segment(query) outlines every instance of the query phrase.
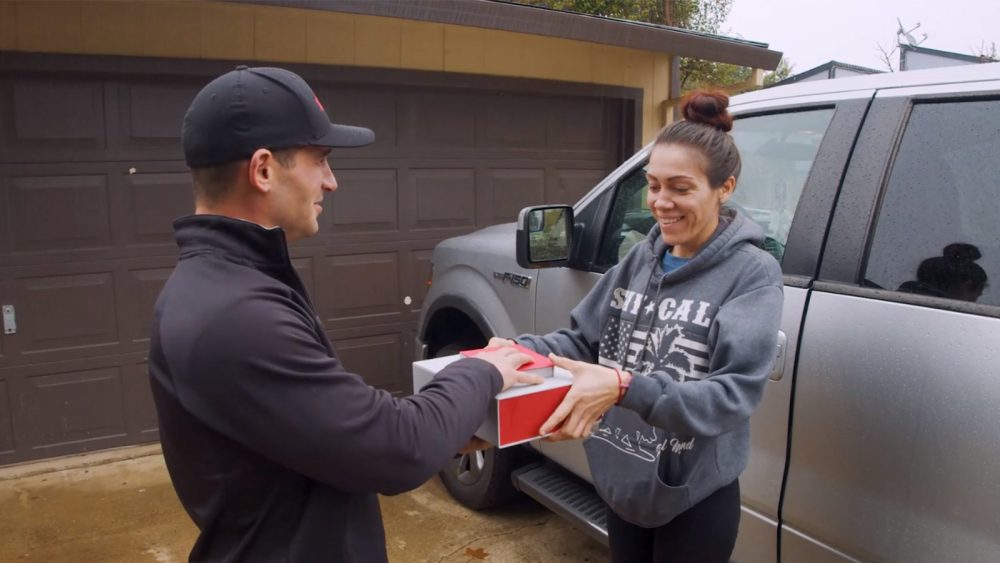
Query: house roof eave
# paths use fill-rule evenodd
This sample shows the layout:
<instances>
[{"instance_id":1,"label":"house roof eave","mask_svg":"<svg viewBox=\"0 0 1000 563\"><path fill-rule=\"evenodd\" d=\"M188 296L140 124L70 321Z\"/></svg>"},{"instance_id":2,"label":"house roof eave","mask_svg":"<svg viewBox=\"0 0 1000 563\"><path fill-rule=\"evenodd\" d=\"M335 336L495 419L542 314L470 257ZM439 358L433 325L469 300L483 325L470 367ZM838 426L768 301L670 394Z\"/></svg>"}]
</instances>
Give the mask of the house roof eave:
<instances>
[{"instance_id":1,"label":"house roof eave","mask_svg":"<svg viewBox=\"0 0 1000 563\"><path fill-rule=\"evenodd\" d=\"M398 18L500 30L571 39L734 64L769 70L776 69L783 53L768 49L768 44L707 34L660 25L560 11L496 0L230 0L238 2Z\"/></svg>"}]
</instances>

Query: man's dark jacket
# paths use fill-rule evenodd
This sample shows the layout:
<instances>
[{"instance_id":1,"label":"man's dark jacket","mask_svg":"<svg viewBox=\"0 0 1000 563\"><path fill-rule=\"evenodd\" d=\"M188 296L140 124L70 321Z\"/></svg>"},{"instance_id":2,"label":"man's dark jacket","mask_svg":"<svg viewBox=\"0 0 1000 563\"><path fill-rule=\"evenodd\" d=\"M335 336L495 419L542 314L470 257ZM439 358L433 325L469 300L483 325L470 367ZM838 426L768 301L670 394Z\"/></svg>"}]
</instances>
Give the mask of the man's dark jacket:
<instances>
[{"instance_id":1,"label":"man's dark jacket","mask_svg":"<svg viewBox=\"0 0 1000 563\"><path fill-rule=\"evenodd\" d=\"M289 257L283 231L225 217L202 215L179 219L174 225L181 258L155 305L149 359L151 383L160 423L160 435L167 466L181 502L201 532L191 554L191 561L336 562L377 562L386 560L384 533L376 493L395 494L415 488L439 471L470 437L487 413L489 401L503 386L499 371L483 360L467 359L452 364L418 395L399 399L371 387L340 364Z\"/></svg>"}]
</instances>

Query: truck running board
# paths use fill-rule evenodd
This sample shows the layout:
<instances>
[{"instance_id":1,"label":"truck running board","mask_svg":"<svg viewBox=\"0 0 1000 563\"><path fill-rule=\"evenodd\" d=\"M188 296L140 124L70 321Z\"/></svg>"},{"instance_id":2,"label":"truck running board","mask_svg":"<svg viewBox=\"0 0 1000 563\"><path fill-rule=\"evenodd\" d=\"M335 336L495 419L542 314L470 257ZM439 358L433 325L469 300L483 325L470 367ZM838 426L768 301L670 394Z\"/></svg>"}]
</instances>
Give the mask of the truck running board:
<instances>
[{"instance_id":1,"label":"truck running board","mask_svg":"<svg viewBox=\"0 0 1000 563\"><path fill-rule=\"evenodd\" d=\"M512 479L516 488L581 529L603 544L608 546L608 537L606 523L606 505L589 484L559 468L540 464L536 464L519 469L512 474Z\"/></svg>"}]
</instances>

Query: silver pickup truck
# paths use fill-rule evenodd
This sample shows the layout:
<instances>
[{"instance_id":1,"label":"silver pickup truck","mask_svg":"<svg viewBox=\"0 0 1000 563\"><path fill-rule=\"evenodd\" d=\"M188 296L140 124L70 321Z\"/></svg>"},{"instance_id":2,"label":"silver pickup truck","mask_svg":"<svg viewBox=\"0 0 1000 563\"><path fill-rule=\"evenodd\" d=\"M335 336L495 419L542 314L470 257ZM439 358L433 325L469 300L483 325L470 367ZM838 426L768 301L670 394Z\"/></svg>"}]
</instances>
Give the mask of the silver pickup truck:
<instances>
[{"instance_id":1,"label":"silver pickup truck","mask_svg":"<svg viewBox=\"0 0 1000 563\"><path fill-rule=\"evenodd\" d=\"M730 109L736 118L733 134L744 161L733 204L764 227L767 248L780 261L784 274L785 296L779 345L765 395L752 419L752 457L741 479L742 521L733 560L746 562L939 561L1000 561L1000 292L994 287L1000 277L1000 63L802 83L734 96ZM548 332L568 324L570 308L654 225L645 203L647 147L619 167L575 205L525 209L518 223L496 226L440 243L433 253L433 282L419 326L418 348L423 358L483 345L489 337ZM589 484L589 471L580 442L535 442L520 449L490 450L459 458L441 476L450 493L465 506L480 509L498 505L521 491L605 541L604 507Z\"/></svg>"}]
</instances>

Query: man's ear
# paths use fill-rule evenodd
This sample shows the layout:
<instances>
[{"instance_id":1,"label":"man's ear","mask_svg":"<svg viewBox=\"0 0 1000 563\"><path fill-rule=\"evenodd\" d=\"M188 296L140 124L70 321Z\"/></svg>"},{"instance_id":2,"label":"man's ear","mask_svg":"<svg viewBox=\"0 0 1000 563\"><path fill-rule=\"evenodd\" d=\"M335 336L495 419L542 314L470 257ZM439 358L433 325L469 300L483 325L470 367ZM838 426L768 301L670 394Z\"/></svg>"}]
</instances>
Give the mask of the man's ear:
<instances>
[{"instance_id":1,"label":"man's ear","mask_svg":"<svg viewBox=\"0 0 1000 563\"><path fill-rule=\"evenodd\" d=\"M249 181L252 188L260 192L265 193L269 192L273 186L273 181L274 167L277 163L273 153L270 150L261 148L255 151L250 159L247 172Z\"/></svg>"}]
</instances>

